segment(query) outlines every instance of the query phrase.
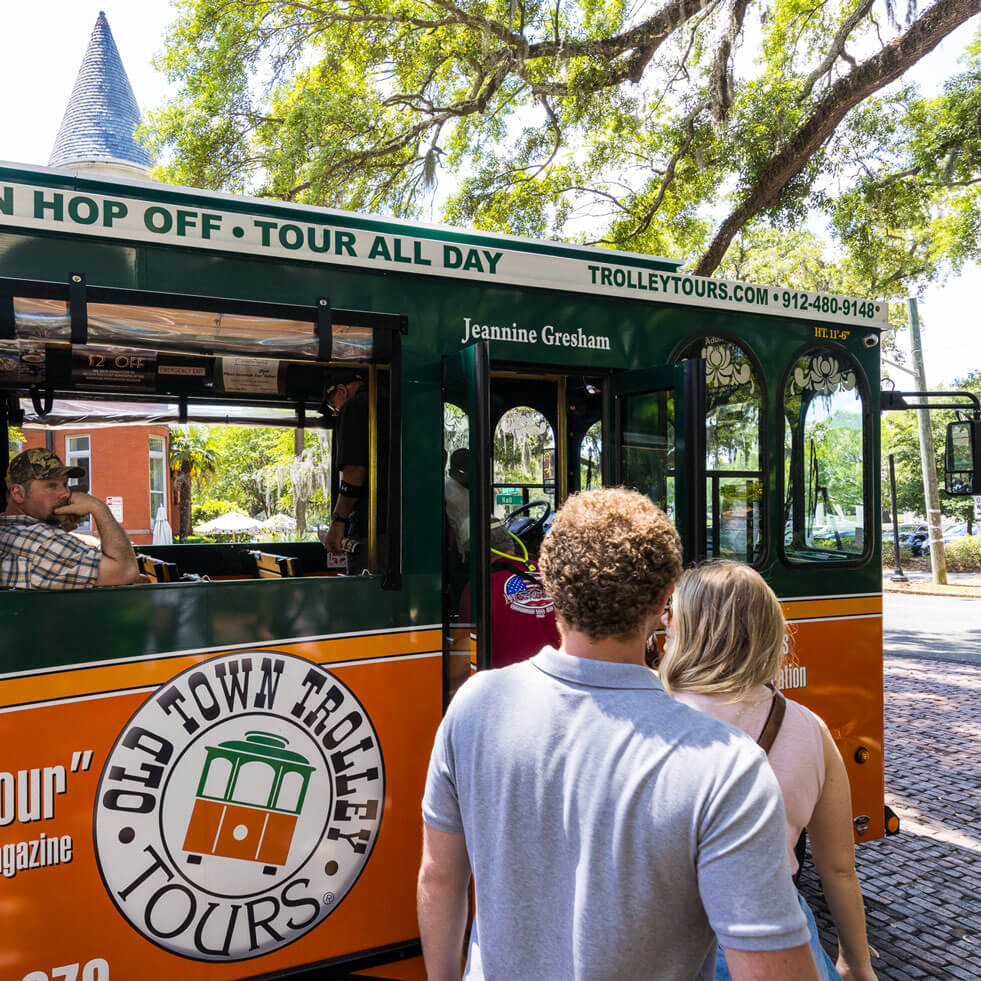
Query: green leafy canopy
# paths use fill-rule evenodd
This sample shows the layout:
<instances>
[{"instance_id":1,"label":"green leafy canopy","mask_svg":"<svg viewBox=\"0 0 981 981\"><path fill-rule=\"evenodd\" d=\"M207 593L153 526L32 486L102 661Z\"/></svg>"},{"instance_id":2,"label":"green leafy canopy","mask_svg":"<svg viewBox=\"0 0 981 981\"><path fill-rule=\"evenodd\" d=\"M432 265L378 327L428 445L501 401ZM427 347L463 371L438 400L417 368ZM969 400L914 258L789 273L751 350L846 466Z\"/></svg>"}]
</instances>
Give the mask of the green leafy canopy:
<instances>
[{"instance_id":1,"label":"green leafy canopy","mask_svg":"<svg viewBox=\"0 0 981 981\"><path fill-rule=\"evenodd\" d=\"M924 8L859 0L641 0L321 0L181 0L161 64L178 88L174 101L151 114L143 134L166 160L159 173L169 181L411 217L431 206L437 182L444 218L473 227L581 241L684 258L698 274L716 272L741 234L792 233L818 208L859 292L895 297L979 254L977 181L981 162L981 46L975 44L940 96L928 99L902 80L909 69L981 9L981 0L936 0Z\"/></svg>"}]
</instances>

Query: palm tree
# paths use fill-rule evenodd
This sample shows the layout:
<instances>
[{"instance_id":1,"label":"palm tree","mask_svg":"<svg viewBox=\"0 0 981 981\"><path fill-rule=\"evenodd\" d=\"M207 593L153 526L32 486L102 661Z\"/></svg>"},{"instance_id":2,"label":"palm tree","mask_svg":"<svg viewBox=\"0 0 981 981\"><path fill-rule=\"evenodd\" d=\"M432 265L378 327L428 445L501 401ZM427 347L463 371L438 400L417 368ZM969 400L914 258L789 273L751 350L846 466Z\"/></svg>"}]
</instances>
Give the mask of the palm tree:
<instances>
[{"instance_id":1,"label":"palm tree","mask_svg":"<svg viewBox=\"0 0 981 981\"><path fill-rule=\"evenodd\" d=\"M192 496L192 483L196 480L206 483L214 479L217 473L218 457L209 444L207 432L191 427L177 427L170 432L170 470L173 486L178 498L179 510L179 522L178 537L183 541L191 532Z\"/></svg>"}]
</instances>

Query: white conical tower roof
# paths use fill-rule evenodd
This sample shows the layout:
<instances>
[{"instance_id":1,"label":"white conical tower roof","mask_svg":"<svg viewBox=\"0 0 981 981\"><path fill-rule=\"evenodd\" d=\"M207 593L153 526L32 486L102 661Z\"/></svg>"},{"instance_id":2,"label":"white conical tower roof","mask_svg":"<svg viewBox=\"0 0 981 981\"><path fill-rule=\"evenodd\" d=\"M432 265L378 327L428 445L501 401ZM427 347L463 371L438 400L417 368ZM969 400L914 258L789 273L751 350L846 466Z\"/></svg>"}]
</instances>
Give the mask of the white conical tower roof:
<instances>
[{"instance_id":1,"label":"white conical tower roof","mask_svg":"<svg viewBox=\"0 0 981 981\"><path fill-rule=\"evenodd\" d=\"M134 130L140 119L140 111L104 12L100 10L49 160L49 166L95 171L102 175L144 177L151 162L148 152L135 141Z\"/></svg>"}]
</instances>

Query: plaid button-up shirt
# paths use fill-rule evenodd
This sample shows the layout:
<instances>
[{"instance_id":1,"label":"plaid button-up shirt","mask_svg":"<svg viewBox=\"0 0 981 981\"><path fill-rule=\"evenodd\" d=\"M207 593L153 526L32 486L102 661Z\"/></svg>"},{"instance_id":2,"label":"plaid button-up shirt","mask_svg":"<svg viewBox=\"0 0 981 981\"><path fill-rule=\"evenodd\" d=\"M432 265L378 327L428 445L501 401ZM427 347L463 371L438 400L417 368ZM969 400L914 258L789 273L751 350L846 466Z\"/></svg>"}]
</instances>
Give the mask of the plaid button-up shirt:
<instances>
[{"instance_id":1,"label":"plaid button-up shirt","mask_svg":"<svg viewBox=\"0 0 981 981\"><path fill-rule=\"evenodd\" d=\"M88 588L95 586L102 554L61 529L29 516L0 514L0 588L65 590Z\"/></svg>"}]
</instances>

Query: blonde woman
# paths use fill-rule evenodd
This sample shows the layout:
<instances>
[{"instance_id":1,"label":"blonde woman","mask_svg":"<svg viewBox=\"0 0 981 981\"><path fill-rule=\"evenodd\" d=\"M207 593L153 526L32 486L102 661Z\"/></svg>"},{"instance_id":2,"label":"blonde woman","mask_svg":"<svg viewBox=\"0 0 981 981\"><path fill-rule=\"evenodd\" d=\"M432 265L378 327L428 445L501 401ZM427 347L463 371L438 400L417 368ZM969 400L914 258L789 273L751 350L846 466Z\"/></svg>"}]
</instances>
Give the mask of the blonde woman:
<instances>
[{"instance_id":1,"label":"blonde woman","mask_svg":"<svg viewBox=\"0 0 981 981\"><path fill-rule=\"evenodd\" d=\"M767 725L777 695L774 688L783 661L785 622L777 597L758 573L747 566L728 561L714 561L685 572L676 589L665 651L659 666L660 681L676 699L739 728L758 741ZM786 699L784 716L767 755L784 795L787 823L787 845L794 871L798 867L793 848L803 828L808 830L812 855L839 937L838 965L834 965L819 943L813 915L801 896L800 902L810 928L812 949L822 980L841 977L849 981L876 981L870 960L862 896L855 869L850 792L845 766L824 722L803 706ZM717 980L730 977L720 950L716 970Z\"/></svg>"}]
</instances>

